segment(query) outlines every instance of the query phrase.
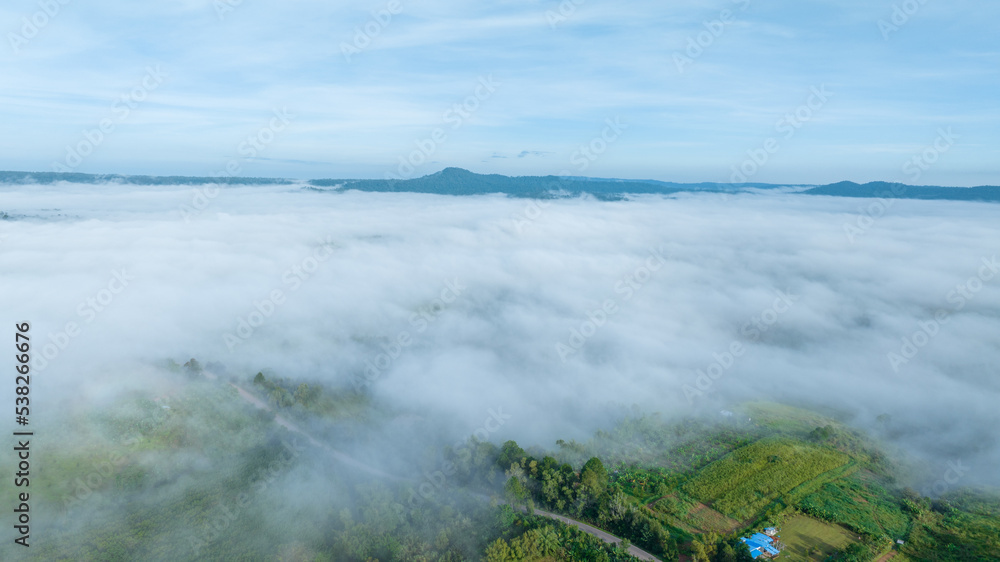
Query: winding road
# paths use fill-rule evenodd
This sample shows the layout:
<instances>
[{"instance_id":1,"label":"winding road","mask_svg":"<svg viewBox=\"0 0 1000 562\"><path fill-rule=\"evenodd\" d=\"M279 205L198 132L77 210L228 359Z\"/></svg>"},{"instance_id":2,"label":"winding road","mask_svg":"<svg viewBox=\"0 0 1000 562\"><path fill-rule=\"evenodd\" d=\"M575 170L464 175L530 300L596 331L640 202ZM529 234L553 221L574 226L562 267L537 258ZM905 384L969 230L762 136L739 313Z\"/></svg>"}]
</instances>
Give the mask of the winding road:
<instances>
[{"instance_id":1,"label":"winding road","mask_svg":"<svg viewBox=\"0 0 1000 562\"><path fill-rule=\"evenodd\" d=\"M278 424L292 432L301 435L312 445L330 454L337 460L370 474L395 481L409 481L407 479L392 475L372 467L342 452L332 448L316 439L297 426L275 412L269 405L235 383L229 382L241 398L258 408L275 414L274 421ZM619 544L622 539L593 526L564 516L538 509L534 509L535 514L558 521L577 528L600 539L609 544ZM628 553L641 560L662 562L659 558L631 544ZM209 378L215 380L215 376L205 371L204 374Z\"/></svg>"},{"instance_id":2,"label":"winding road","mask_svg":"<svg viewBox=\"0 0 1000 562\"><path fill-rule=\"evenodd\" d=\"M620 543L622 539L595 527L579 521L563 516L542 510L534 509L534 513L551 519L557 520L563 523L577 528L587 533L597 537L607 543L614 544ZM641 560L663 562L651 554L634 545L630 545L629 550L629 554Z\"/></svg>"}]
</instances>

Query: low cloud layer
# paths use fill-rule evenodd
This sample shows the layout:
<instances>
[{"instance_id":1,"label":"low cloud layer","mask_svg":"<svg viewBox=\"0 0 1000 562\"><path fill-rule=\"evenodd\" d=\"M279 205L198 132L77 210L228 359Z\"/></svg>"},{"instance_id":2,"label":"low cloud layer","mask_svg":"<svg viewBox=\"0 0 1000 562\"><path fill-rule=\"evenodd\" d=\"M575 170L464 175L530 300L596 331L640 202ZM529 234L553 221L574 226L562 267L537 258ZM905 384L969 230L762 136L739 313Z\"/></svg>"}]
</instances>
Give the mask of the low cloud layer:
<instances>
[{"instance_id":1,"label":"low cloud layer","mask_svg":"<svg viewBox=\"0 0 1000 562\"><path fill-rule=\"evenodd\" d=\"M458 197L397 193L319 193L292 186L205 189L62 185L4 186L0 195L11 220L0 222L0 245L5 265L0 281L6 323L26 321L52 345L35 355L40 419L64 405L98 404L125 389L156 386L156 371L140 366L167 357L218 361L242 376L266 367L286 376L370 389L376 399L436 421L451 440L486 427L490 437L552 447L554 439L582 439L609 423L619 404L670 415L708 414L746 400L777 400L824 408L859 428L876 428L876 415L891 414L890 427L880 433L943 471L956 459L970 467L967 483L998 483L1000 404L1000 278L995 205L974 203L899 201L860 235L845 233L845 225L856 225L865 200L771 194L651 196L613 203L576 199L536 202L499 196Z\"/></svg>"}]
</instances>

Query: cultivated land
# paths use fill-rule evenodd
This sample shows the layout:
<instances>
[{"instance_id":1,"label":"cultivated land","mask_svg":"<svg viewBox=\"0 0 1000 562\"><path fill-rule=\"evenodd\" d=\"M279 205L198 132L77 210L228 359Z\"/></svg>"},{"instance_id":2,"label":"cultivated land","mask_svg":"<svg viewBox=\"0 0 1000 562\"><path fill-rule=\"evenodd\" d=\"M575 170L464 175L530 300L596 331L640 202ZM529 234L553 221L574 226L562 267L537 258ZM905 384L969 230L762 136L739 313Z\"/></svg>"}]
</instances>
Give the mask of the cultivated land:
<instances>
[{"instance_id":1,"label":"cultivated land","mask_svg":"<svg viewBox=\"0 0 1000 562\"><path fill-rule=\"evenodd\" d=\"M372 443L405 430L415 444L435 433L427 418L415 412L387 410L353 388L327 388L312 382L286 379L274 373L222 374L190 360L183 366L170 360L162 366L163 392L124 396L100 411L70 412L60 445L40 453L46 470L32 481L33 512L52 514L34 519L32 533L44 537L24 560L192 560L265 557L280 560L357 560L618 561L646 559L726 561L746 550L737 538L774 525L786 546L781 560L875 561L891 554L894 561L995 561L1000 550L1000 495L994 490L958 489L941 498L926 498L898 484L896 464L877 442L829 417L783 404L746 403L731 417L666 422L655 415L627 417L585 442L558 441L553 448L524 450L513 441L497 444L470 439L465 445L422 443L416 455L394 450L395 462L372 458ZM14 559L9 546L1 546L0 559ZM1 482L0 494L11 494L10 482Z\"/></svg>"},{"instance_id":2,"label":"cultivated land","mask_svg":"<svg viewBox=\"0 0 1000 562\"><path fill-rule=\"evenodd\" d=\"M783 553L782 558L789 561L821 561L852 544L857 542L857 535L852 534L842 527L802 515L797 515L788 518L783 524L780 532L781 540L788 546Z\"/></svg>"},{"instance_id":3,"label":"cultivated land","mask_svg":"<svg viewBox=\"0 0 1000 562\"><path fill-rule=\"evenodd\" d=\"M768 438L739 449L702 470L683 489L688 493L723 513L738 520L745 520L757 514L760 510L783 494L827 472L847 464L848 456L836 451L788 439L774 439Z\"/></svg>"}]
</instances>

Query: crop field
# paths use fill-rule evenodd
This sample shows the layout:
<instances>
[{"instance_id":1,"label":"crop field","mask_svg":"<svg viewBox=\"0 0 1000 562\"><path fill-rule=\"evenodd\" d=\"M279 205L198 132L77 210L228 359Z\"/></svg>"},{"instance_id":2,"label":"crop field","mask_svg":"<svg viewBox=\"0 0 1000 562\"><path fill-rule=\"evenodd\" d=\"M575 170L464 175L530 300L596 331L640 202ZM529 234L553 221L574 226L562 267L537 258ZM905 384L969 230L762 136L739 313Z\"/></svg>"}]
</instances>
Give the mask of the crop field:
<instances>
[{"instance_id":1,"label":"crop field","mask_svg":"<svg viewBox=\"0 0 1000 562\"><path fill-rule=\"evenodd\" d=\"M685 500L680 499L677 493L661 499L651 506L654 510L667 515L672 524L690 531L702 533L710 532L725 533L730 531L739 526L740 522L730 518L704 504L689 499Z\"/></svg>"},{"instance_id":2,"label":"crop field","mask_svg":"<svg viewBox=\"0 0 1000 562\"><path fill-rule=\"evenodd\" d=\"M801 442L783 439L764 439L737 450L707 467L684 486L684 491L728 516L740 520L748 519L781 495L804 483L826 472L844 465L850 460L847 456L839 452Z\"/></svg>"},{"instance_id":3,"label":"crop field","mask_svg":"<svg viewBox=\"0 0 1000 562\"><path fill-rule=\"evenodd\" d=\"M663 466L675 471L681 471L696 470L711 463L738 448L748 444L752 441L745 435L733 430L717 431L698 436L675 446L671 447L660 461Z\"/></svg>"},{"instance_id":4,"label":"crop field","mask_svg":"<svg viewBox=\"0 0 1000 562\"><path fill-rule=\"evenodd\" d=\"M739 526L739 522L733 519L727 517L723 514L703 504L699 503L687 513L685 519L704 532L710 532L723 533L728 532Z\"/></svg>"}]
</instances>

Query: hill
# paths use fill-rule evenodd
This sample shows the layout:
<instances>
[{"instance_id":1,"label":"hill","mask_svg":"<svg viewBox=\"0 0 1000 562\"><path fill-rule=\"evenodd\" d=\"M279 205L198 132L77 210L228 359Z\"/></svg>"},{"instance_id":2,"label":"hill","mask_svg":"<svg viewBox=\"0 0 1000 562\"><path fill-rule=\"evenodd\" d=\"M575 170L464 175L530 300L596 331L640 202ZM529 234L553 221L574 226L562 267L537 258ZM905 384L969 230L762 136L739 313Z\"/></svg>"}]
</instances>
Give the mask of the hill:
<instances>
[{"instance_id":1,"label":"hill","mask_svg":"<svg viewBox=\"0 0 1000 562\"><path fill-rule=\"evenodd\" d=\"M619 200L629 195L650 194L668 195L684 192L738 193L742 192L796 188L798 194L845 197L1000 202L1000 186L957 187L913 186L898 183L876 182L861 184L846 181L822 186L755 183L738 184L706 182L696 183L680 183L651 180L606 179L569 176L507 176L496 174L478 174L461 168L449 167L439 172L411 179L315 179L306 181L277 178L243 177L202 177L0 171L0 184L53 184L59 182L90 184L112 183L126 185L156 186L218 184L225 185L291 185L304 183L306 189L321 191L355 190L373 192L399 192L460 195L506 194L513 197L542 198L589 195L602 200Z\"/></svg>"}]
</instances>

